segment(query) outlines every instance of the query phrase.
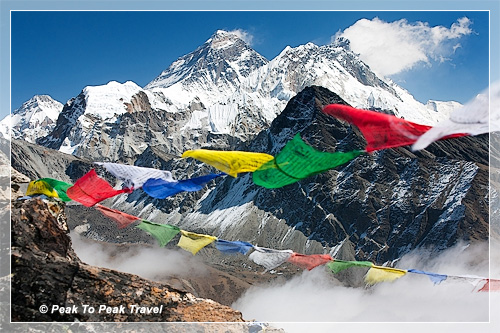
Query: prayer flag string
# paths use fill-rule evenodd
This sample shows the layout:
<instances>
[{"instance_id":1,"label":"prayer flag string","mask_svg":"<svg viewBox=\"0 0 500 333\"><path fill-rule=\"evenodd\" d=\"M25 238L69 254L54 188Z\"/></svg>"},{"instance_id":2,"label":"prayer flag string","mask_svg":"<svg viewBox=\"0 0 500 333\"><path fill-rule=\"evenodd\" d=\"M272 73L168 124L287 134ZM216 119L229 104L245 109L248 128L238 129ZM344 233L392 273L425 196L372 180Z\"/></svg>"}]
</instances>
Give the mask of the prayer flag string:
<instances>
[{"instance_id":1,"label":"prayer flag string","mask_svg":"<svg viewBox=\"0 0 500 333\"><path fill-rule=\"evenodd\" d=\"M256 246L246 242L221 240L214 236L194 233L168 224L158 224L100 205L101 201L122 193L131 193L134 189L141 188L151 197L163 199L183 191L198 191L214 178L227 174L234 177L243 172L253 172L253 180L255 184L268 188L278 188L331 169L346 163L366 152L413 144L425 133L430 132L431 127L414 123L389 115L371 111L357 109L344 105L327 105L323 111L328 114L347 121L359 128L367 141L366 151L336 152L323 152L315 149L304 142L298 132L275 157L264 153L206 150L202 149L185 151L182 158L191 157L213 166L224 172L183 180L174 180L170 171L110 163L96 163L124 182L127 187L116 190L105 180L99 177L93 168L73 185L50 178L42 178L29 183L26 195L43 195L65 201L74 200L88 207L93 206L103 214L116 222L118 228L125 228L137 221L141 222L134 226L148 233L156 239L161 247L165 246L180 232L180 237L177 246L194 254L213 242L216 249L225 254L247 254L252 250L248 258L268 271L288 262L308 271L324 264L335 274L351 267L368 267L365 277L365 282L370 285L386 281L393 281L409 273L427 275L434 284L438 284L448 279L457 279L469 281L476 286L481 282L486 282L478 291L500 291L500 280L471 276L453 276L426 272L414 269L406 270L375 265L367 261L346 261L335 259L327 254L316 254L308 255L296 253L291 250L277 250ZM440 139L456 138L467 134L455 132L440 137ZM483 131L483 119L477 130ZM476 132L465 132L471 134Z\"/></svg>"},{"instance_id":2,"label":"prayer flag string","mask_svg":"<svg viewBox=\"0 0 500 333\"><path fill-rule=\"evenodd\" d=\"M177 245L195 255L203 248L210 244L215 242L215 246L221 253L228 254L240 253L246 255L250 250L254 251L247 257L257 264L265 267L264 273L278 267L287 261L301 268L310 270L321 265L325 265L335 274L351 267L364 267L369 269L365 275L365 284L370 285L382 282L393 281L409 273L423 274L429 276L432 282L438 284L447 279L466 280L470 282L476 287L482 280L486 283L477 291L483 292L494 291L500 291L500 280L474 276L452 276L426 272L414 269L402 269L378 266L368 261L346 261L332 258L329 254L316 254L308 255L296 253L291 250L279 250L256 246L246 242L221 240L214 236L199 234L183 230L176 226L168 224L160 224L145 220L99 204L93 206L104 215L115 221L119 228L125 228L138 220L142 221L134 227L145 231L155 238L161 247L165 247L178 233L182 234Z\"/></svg>"}]
</instances>

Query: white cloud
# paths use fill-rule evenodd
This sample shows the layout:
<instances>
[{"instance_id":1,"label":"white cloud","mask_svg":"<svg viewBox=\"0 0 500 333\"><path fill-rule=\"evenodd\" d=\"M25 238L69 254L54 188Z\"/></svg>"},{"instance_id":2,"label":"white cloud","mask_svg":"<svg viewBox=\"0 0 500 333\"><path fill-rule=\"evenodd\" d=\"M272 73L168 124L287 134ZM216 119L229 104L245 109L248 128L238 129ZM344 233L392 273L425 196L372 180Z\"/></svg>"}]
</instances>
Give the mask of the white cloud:
<instances>
[{"instance_id":1,"label":"white cloud","mask_svg":"<svg viewBox=\"0 0 500 333\"><path fill-rule=\"evenodd\" d=\"M70 232L73 248L78 257L84 262L90 265L103 267L137 275L151 280L160 281L166 277L176 276L181 277L198 276L202 276L206 273L201 266L198 258L183 250L172 250L156 246L152 246L136 244L129 245L126 249L118 250L115 245L111 244L101 243L86 239L75 230Z\"/></svg>"},{"instance_id":2,"label":"white cloud","mask_svg":"<svg viewBox=\"0 0 500 333\"><path fill-rule=\"evenodd\" d=\"M315 323L346 323L388 322L395 323L424 322L472 322L480 323L489 321L489 307L488 292L472 292L483 286L475 287L465 280L447 280L438 285L434 285L427 276L409 273L403 277L393 282L380 283L369 289L357 288L349 288L342 286L332 278L333 274L324 267L318 267L311 271L306 271L284 283L273 283L252 287L232 306L244 314L244 318L251 318L260 321L281 322L280 327L285 327L287 332L302 332L304 327L293 323L304 322ZM468 247L457 246L436 256L428 252L416 252L402 258L397 267L406 268L413 268L442 274L488 276L488 243ZM314 332L333 332L331 325L315 324ZM492 301L498 301L500 297L497 293L491 293ZM499 267L492 271L492 278L498 278ZM492 263L499 258L491 256ZM360 268L348 268L354 270Z\"/></svg>"},{"instance_id":3,"label":"white cloud","mask_svg":"<svg viewBox=\"0 0 500 333\"><path fill-rule=\"evenodd\" d=\"M449 28L442 26L431 27L428 23L420 22L410 23L405 19L392 22L385 22L376 17L372 20L362 19L343 31L337 33L335 37L344 37L350 40L351 49L355 52L360 54L361 59L371 67L378 75L389 76L412 68L419 63L431 64L431 61L448 61L450 56L460 45L457 40L472 33L470 26L472 22L466 17L462 17Z\"/></svg>"},{"instance_id":4,"label":"white cloud","mask_svg":"<svg viewBox=\"0 0 500 333\"><path fill-rule=\"evenodd\" d=\"M236 30L229 31L229 33L234 34L239 38L245 42L249 45L252 45L254 36L250 33L247 31L240 29L234 29Z\"/></svg>"},{"instance_id":5,"label":"white cloud","mask_svg":"<svg viewBox=\"0 0 500 333\"><path fill-rule=\"evenodd\" d=\"M453 46L453 53L455 53L457 49L462 47L460 43L457 43L457 44Z\"/></svg>"}]
</instances>

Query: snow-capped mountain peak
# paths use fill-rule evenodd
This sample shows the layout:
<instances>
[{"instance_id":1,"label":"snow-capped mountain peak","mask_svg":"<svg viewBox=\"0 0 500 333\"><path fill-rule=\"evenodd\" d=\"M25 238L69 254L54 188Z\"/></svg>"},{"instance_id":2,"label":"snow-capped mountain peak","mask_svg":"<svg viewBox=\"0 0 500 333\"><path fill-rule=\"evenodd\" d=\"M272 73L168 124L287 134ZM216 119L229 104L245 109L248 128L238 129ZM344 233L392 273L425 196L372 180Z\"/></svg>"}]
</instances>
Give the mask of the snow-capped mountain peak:
<instances>
[{"instance_id":1,"label":"snow-capped mountain peak","mask_svg":"<svg viewBox=\"0 0 500 333\"><path fill-rule=\"evenodd\" d=\"M209 44L212 49L223 49L232 47L236 44L240 44L242 42L246 44L237 34L225 31L226 30L217 30L206 43Z\"/></svg>"},{"instance_id":2,"label":"snow-capped mountain peak","mask_svg":"<svg viewBox=\"0 0 500 333\"><path fill-rule=\"evenodd\" d=\"M52 131L55 126L58 117L63 107L61 103L53 99L47 95L36 95L27 101L19 108L14 111L0 122L0 133L7 138L12 137L16 139L21 138L30 142L34 142L39 137L46 135Z\"/></svg>"},{"instance_id":3,"label":"snow-capped mountain peak","mask_svg":"<svg viewBox=\"0 0 500 333\"><path fill-rule=\"evenodd\" d=\"M85 112L87 114L93 114L103 119L110 119L116 116L124 113L128 111L126 103L130 103L133 96L143 89L132 81L128 81L122 84L116 81L111 81L105 85L93 86L88 86L84 88L82 92L85 99L85 103L86 107Z\"/></svg>"},{"instance_id":4,"label":"snow-capped mountain peak","mask_svg":"<svg viewBox=\"0 0 500 333\"><path fill-rule=\"evenodd\" d=\"M51 119L57 119L58 114L62 105L61 103L53 99L48 95L36 95L26 102L18 109L14 110L13 115L17 115L23 113L30 116L31 118L40 119L41 114L45 115Z\"/></svg>"},{"instance_id":5,"label":"snow-capped mountain peak","mask_svg":"<svg viewBox=\"0 0 500 333\"><path fill-rule=\"evenodd\" d=\"M232 85L238 84L242 77L246 77L254 70L267 63L266 59L251 48L236 34L227 32L222 30L218 30L202 45L192 52L181 57L175 61L155 79L145 86L145 89L164 88L168 88L176 84L180 84L184 88L188 88L184 86L200 85L200 89L205 89L209 86L213 86L223 88L231 88Z\"/></svg>"}]
</instances>

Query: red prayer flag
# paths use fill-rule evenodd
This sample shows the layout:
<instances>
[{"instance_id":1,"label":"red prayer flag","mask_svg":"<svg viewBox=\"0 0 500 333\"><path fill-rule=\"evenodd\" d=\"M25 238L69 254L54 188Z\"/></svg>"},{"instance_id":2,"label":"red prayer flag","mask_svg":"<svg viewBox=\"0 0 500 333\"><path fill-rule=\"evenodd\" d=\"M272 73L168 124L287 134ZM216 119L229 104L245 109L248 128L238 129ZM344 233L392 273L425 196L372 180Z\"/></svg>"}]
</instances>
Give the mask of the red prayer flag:
<instances>
[{"instance_id":1,"label":"red prayer flag","mask_svg":"<svg viewBox=\"0 0 500 333\"><path fill-rule=\"evenodd\" d=\"M334 104L325 106L323 112L336 118L344 120L358 127L367 141L366 152L409 145L415 143L417 139L432 127L411 122L395 116L373 111L357 109L346 105ZM441 138L445 139L467 135L462 133L458 133Z\"/></svg>"},{"instance_id":2,"label":"red prayer flag","mask_svg":"<svg viewBox=\"0 0 500 333\"><path fill-rule=\"evenodd\" d=\"M330 255L324 254L319 254L307 255L296 253L294 252L288 261L295 265L301 267L299 268L311 270L316 267L327 263L334 259Z\"/></svg>"},{"instance_id":3,"label":"red prayer flag","mask_svg":"<svg viewBox=\"0 0 500 333\"><path fill-rule=\"evenodd\" d=\"M98 210L104 215L113 220L117 223L118 227L118 228L122 229L126 227L132 223L137 220L140 220L140 218L127 214L123 212L106 207L99 204L95 206L97 210Z\"/></svg>"},{"instance_id":4,"label":"red prayer flag","mask_svg":"<svg viewBox=\"0 0 500 333\"><path fill-rule=\"evenodd\" d=\"M479 292L484 291L488 292L489 291L500 291L500 280L488 279L486 279L486 283L485 284L482 288L478 290Z\"/></svg>"},{"instance_id":5,"label":"red prayer flag","mask_svg":"<svg viewBox=\"0 0 500 333\"><path fill-rule=\"evenodd\" d=\"M101 201L119 194L132 192L132 189L126 188L120 190L116 190L106 181L97 175L94 169L93 169L76 181L74 185L67 190L68 197L88 207L90 207Z\"/></svg>"}]
</instances>

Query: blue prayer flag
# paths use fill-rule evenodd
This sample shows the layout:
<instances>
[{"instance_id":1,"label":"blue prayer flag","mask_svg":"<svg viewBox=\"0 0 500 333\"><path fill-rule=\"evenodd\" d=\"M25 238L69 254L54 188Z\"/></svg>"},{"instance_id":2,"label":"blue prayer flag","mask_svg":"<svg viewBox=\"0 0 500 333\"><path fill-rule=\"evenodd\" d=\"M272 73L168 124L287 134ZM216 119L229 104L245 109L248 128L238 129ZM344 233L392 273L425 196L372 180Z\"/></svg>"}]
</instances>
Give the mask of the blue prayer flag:
<instances>
[{"instance_id":1,"label":"blue prayer flag","mask_svg":"<svg viewBox=\"0 0 500 333\"><path fill-rule=\"evenodd\" d=\"M218 239L215 244L216 248L220 251L226 254L233 254L238 253L247 254L249 250L253 248L253 245L249 243L241 241L232 241L220 240Z\"/></svg>"},{"instance_id":2,"label":"blue prayer flag","mask_svg":"<svg viewBox=\"0 0 500 333\"><path fill-rule=\"evenodd\" d=\"M168 197L184 191L196 191L201 190L206 183L215 178L226 174L224 173L217 174L211 174L195 178L185 180L175 181L167 181L162 179L155 178L149 179L143 184L142 188L146 193L152 197L160 199L164 199Z\"/></svg>"},{"instance_id":3,"label":"blue prayer flag","mask_svg":"<svg viewBox=\"0 0 500 333\"><path fill-rule=\"evenodd\" d=\"M435 284L439 284L443 281L447 279L447 275L432 273L427 272L413 269L408 269L408 272L419 274L423 274L429 276L430 280Z\"/></svg>"}]
</instances>

